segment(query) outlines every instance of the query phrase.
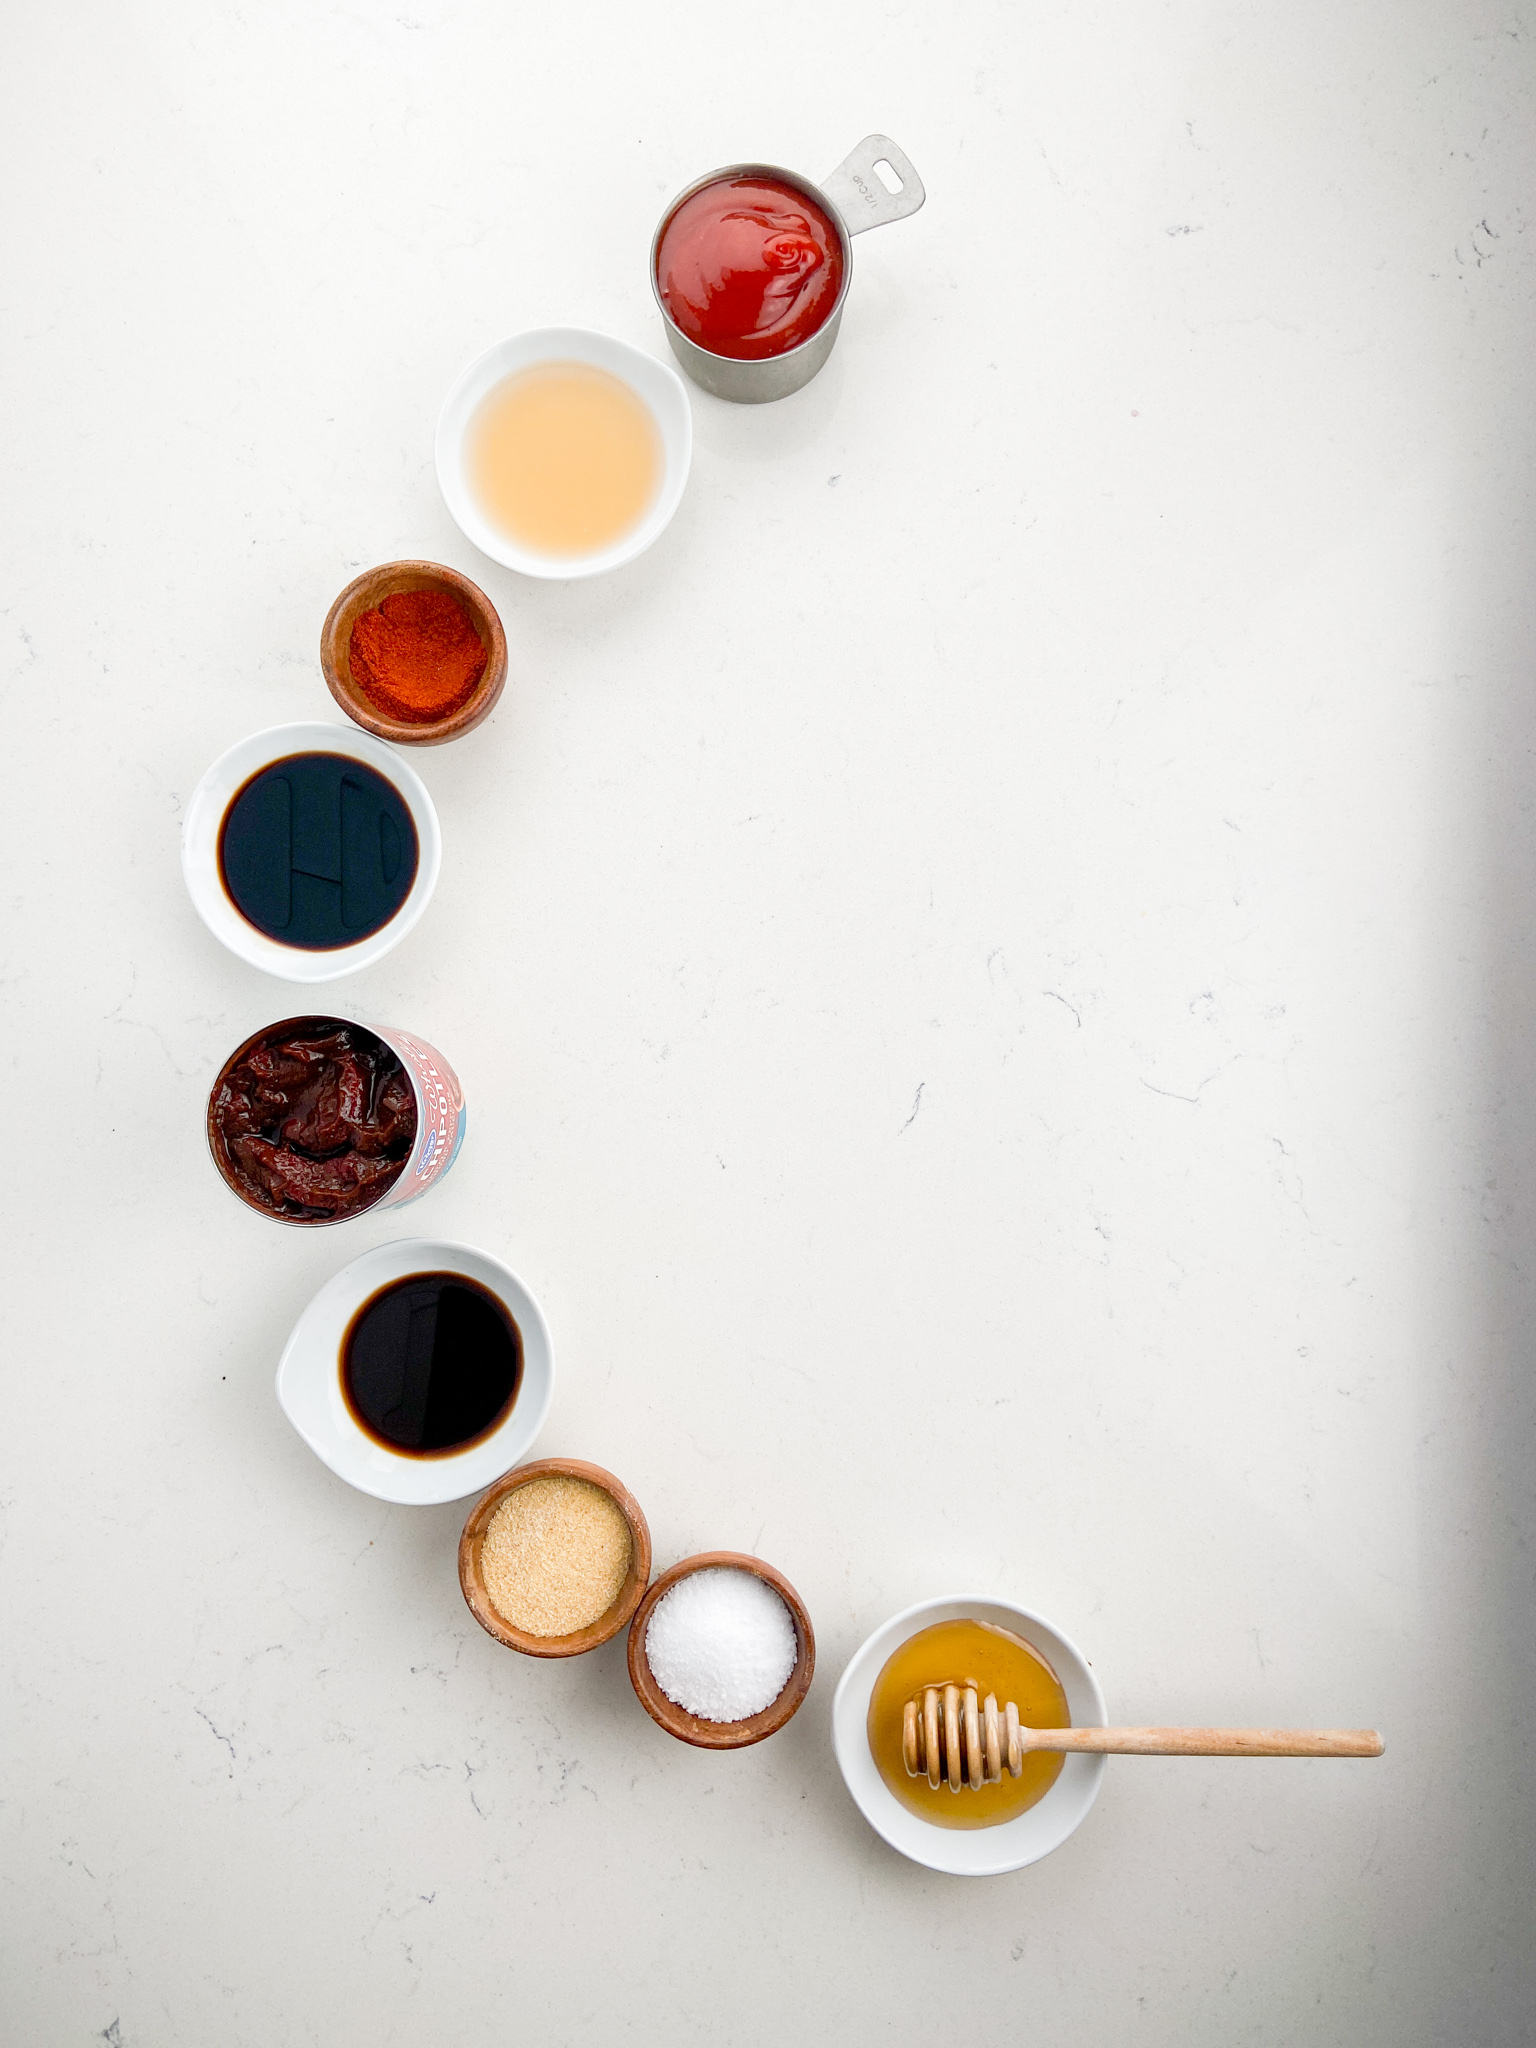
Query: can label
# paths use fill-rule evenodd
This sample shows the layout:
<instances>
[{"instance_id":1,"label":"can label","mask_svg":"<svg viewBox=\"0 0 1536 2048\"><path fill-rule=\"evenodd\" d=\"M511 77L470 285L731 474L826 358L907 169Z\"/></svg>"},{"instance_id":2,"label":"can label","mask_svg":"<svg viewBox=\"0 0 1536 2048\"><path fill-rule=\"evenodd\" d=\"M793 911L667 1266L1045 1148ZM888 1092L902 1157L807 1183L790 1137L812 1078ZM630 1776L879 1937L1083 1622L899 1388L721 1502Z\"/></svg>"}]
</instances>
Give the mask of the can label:
<instances>
[{"instance_id":1,"label":"can label","mask_svg":"<svg viewBox=\"0 0 1536 2048\"><path fill-rule=\"evenodd\" d=\"M432 1045L411 1033L371 1023L365 1026L397 1054L412 1085L417 1107L417 1135L409 1159L386 1195L373 1206L375 1211L416 1199L450 1171L464 1136L466 1113L462 1089L454 1070Z\"/></svg>"}]
</instances>

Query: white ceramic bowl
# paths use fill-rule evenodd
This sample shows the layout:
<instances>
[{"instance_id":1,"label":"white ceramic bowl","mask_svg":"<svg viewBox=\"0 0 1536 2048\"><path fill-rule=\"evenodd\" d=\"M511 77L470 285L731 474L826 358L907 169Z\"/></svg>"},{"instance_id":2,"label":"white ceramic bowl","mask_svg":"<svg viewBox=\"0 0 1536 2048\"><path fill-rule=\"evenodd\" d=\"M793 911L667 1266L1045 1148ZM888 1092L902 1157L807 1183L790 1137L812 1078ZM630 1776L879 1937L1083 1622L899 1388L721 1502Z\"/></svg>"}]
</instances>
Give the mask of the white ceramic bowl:
<instances>
[{"instance_id":1,"label":"white ceramic bowl","mask_svg":"<svg viewBox=\"0 0 1536 2048\"><path fill-rule=\"evenodd\" d=\"M441 865L441 833L433 802L421 778L397 751L353 725L303 721L250 735L221 755L203 775L188 804L183 827L182 863L189 894L204 924L233 952L246 962L293 983L326 983L372 965L395 947L420 919L433 893ZM398 911L384 926L353 945L316 951L285 945L248 922L230 899L220 873L218 851L220 828L231 799L252 776L274 761L305 752L333 753L364 763L392 784L409 810L419 840L416 879Z\"/></svg>"},{"instance_id":2,"label":"white ceramic bowl","mask_svg":"<svg viewBox=\"0 0 1536 2048\"><path fill-rule=\"evenodd\" d=\"M1097 1796L1106 1760L1102 1755L1068 1755L1052 1787L1036 1805L1011 1820L983 1830L948 1830L929 1824L896 1800L881 1778L869 1749L866 1722L875 1681L895 1648L921 1630L944 1620L971 1619L1005 1628L1024 1638L1049 1662L1066 1692L1073 1726L1106 1726L1105 1702L1092 1670L1075 1645L1042 1617L1003 1599L951 1597L924 1601L894 1616L864 1642L844 1671L833 1700L833 1746L848 1789L869 1824L897 1851L928 1868L954 1875L987 1876L1022 1868L1053 1851L1082 1823Z\"/></svg>"},{"instance_id":3,"label":"white ceramic bowl","mask_svg":"<svg viewBox=\"0 0 1536 2048\"><path fill-rule=\"evenodd\" d=\"M377 1247L351 1262L324 1285L305 1309L286 1344L276 1372L276 1395L286 1417L317 1456L348 1484L374 1497L399 1504L436 1505L481 1492L528 1453L546 1417L553 1389L553 1352L548 1328L539 1306L524 1284L503 1263L471 1247L432 1240L403 1240ZM341 1387L341 1345L352 1316L380 1288L415 1273L436 1271L463 1273L499 1298L517 1322L523 1349L522 1381L511 1412L490 1435L461 1452L429 1458L391 1452L363 1431L348 1410Z\"/></svg>"},{"instance_id":4,"label":"white ceramic bowl","mask_svg":"<svg viewBox=\"0 0 1536 2048\"><path fill-rule=\"evenodd\" d=\"M489 558L529 576L567 581L603 573L636 558L656 540L676 511L688 477L692 442L691 409L683 379L672 366L616 338L578 327L531 330L493 345L463 371L444 402L436 430L435 457L438 482L448 510L467 537ZM663 444L663 477L656 497L642 521L609 547L584 555L550 555L527 549L506 537L486 519L470 487L465 466L465 436L473 414L491 389L512 373L551 361L580 361L607 371L628 385L650 410Z\"/></svg>"}]
</instances>

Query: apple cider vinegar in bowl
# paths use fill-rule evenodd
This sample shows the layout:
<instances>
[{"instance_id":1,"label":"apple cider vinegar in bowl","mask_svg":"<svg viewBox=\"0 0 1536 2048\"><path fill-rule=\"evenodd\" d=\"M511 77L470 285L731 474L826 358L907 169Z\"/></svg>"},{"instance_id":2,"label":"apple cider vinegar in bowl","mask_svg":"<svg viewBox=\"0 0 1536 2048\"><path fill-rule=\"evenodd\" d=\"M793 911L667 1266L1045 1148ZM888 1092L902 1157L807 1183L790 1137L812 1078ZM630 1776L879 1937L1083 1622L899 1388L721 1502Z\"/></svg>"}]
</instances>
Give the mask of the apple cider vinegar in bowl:
<instances>
[{"instance_id":1,"label":"apple cider vinegar in bowl","mask_svg":"<svg viewBox=\"0 0 1536 2048\"><path fill-rule=\"evenodd\" d=\"M661 438L649 408L622 379L590 363L560 361L538 364L510 375L487 394L469 422L466 451L471 486L488 521L521 546L549 556L582 556L611 546L637 527L658 492L663 470Z\"/></svg>"},{"instance_id":2,"label":"apple cider vinegar in bowl","mask_svg":"<svg viewBox=\"0 0 1536 2048\"><path fill-rule=\"evenodd\" d=\"M602 573L633 560L654 542L670 521L683 495L691 459L692 419L684 380L673 367L612 336L572 327L530 331L497 344L467 366L450 392L439 419L435 452L438 480L448 509L466 536L490 558L528 576L565 581Z\"/></svg>"}]
</instances>

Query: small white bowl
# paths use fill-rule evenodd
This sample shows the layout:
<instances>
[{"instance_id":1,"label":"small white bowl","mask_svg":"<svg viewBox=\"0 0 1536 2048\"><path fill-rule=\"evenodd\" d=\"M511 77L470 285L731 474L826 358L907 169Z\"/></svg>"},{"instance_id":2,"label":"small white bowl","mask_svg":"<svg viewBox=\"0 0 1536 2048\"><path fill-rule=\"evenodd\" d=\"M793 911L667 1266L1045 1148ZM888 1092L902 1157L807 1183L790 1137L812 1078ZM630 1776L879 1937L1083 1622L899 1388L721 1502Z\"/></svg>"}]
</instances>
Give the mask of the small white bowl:
<instances>
[{"instance_id":1,"label":"small white bowl","mask_svg":"<svg viewBox=\"0 0 1536 2048\"><path fill-rule=\"evenodd\" d=\"M692 431L691 409L684 381L673 367L620 340L593 330L560 327L528 331L493 345L463 371L447 396L436 429L435 458L438 481L447 508L468 539L490 558L527 576L569 581L603 573L631 561L651 545L669 523L681 500L691 461ZM521 547L486 520L470 485L465 469L465 436L478 405L494 387L515 372L552 361L575 361L593 365L619 378L645 403L656 424L663 447L663 478L655 500L638 525L608 547L585 555L550 555Z\"/></svg>"},{"instance_id":2,"label":"small white bowl","mask_svg":"<svg viewBox=\"0 0 1536 2048\"><path fill-rule=\"evenodd\" d=\"M1065 1689L1073 1726L1106 1726L1105 1701L1090 1667L1075 1645L1042 1617L1003 1599L950 1597L924 1601L897 1614L867 1639L847 1665L833 1697L833 1745L847 1788L868 1822L891 1846L915 1862L943 1873L966 1876L994 1875L1024 1867L1058 1848L1083 1821L1097 1796L1106 1760L1103 1755L1068 1754L1055 1781L1039 1803L1011 1820L981 1830L948 1830L925 1821L895 1799L879 1774L868 1744L867 1715L875 1682L894 1649L921 1630L944 1620L967 1619L993 1624L1021 1636L1047 1660Z\"/></svg>"},{"instance_id":3,"label":"small white bowl","mask_svg":"<svg viewBox=\"0 0 1536 2048\"><path fill-rule=\"evenodd\" d=\"M352 725L304 721L265 730L237 743L211 765L194 790L185 815L182 843L183 873L195 908L209 930L243 961L290 982L313 984L329 982L372 965L393 949L418 922L432 896L441 866L441 833L433 801L416 771L394 749ZM272 763L298 753L332 753L364 763L392 784L409 810L418 840L418 865L413 885L396 914L376 931L352 945L319 951L286 945L262 932L239 912L225 888L219 866L219 835L231 799L251 777Z\"/></svg>"},{"instance_id":4,"label":"small white bowl","mask_svg":"<svg viewBox=\"0 0 1536 2048\"><path fill-rule=\"evenodd\" d=\"M319 1458L346 1483L376 1498L399 1504L437 1505L482 1491L527 1454L544 1423L552 1396L554 1366L550 1334L541 1309L524 1284L503 1263L471 1247L433 1240L401 1240L372 1249L335 1274L310 1301L285 1346L276 1374L276 1397L290 1423ZM461 1452L423 1458L392 1452L367 1434L351 1416L341 1388L341 1346L353 1314L380 1288L416 1273L445 1271L463 1274L495 1295L513 1316L522 1338L522 1380L511 1411L491 1434Z\"/></svg>"}]
</instances>

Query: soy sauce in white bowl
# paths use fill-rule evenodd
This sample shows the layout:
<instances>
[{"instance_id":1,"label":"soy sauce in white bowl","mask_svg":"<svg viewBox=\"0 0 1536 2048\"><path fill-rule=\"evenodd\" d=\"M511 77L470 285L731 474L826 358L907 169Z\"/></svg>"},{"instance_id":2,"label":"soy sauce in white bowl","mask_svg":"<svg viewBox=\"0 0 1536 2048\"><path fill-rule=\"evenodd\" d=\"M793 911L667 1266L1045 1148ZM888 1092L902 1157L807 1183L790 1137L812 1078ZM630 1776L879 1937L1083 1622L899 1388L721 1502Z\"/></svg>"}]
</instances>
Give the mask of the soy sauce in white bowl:
<instances>
[{"instance_id":1,"label":"soy sauce in white bowl","mask_svg":"<svg viewBox=\"0 0 1536 2048\"><path fill-rule=\"evenodd\" d=\"M522 1338L511 1312L495 1294L464 1274L440 1271L411 1274L387 1284L366 1300L353 1317L344 1338L340 1366L344 1397L355 1422L386 1449L422 1459L462 1452L483 1439L505 1418L517 1397L522 1369Z\"/></svg>"},{"instance_id":2,"label":"soy sauce in white bowl","mask_svg":"<svg viewBox=\"0 0 1536 2048\"><path fill-rule=\"evenodd\" d=\"M433 1505L476 1495L528 1456L547 1415L553 1391L554 1363L551 1335L538 1303L523 1281L501 1261L471 1246L417 1237L376 1246L335 1273L311 1299L287 1340L276 1374L276 1396L290 1423L316 1456L346 1483L377 1498L402 1504ZM477 1369L458 1390L475 1398L434 1405L439 1328L435 1317L418 1325L414 1363L407 1328L404 1359L396 1353L392 1383L369 1390L372 1419L349 1398L344 1365L349 1335L368 1310L402 1283L411 1286L434 1280L487 1298L517 1334L518 1368L510 1396L505 1391L507 1354L491 1330ZM427 1367L426 1399L407 1379ZM477 1432L455 1443L422 1439L445 1439L478 1422Z\"/></svg>"}]
</instances>

